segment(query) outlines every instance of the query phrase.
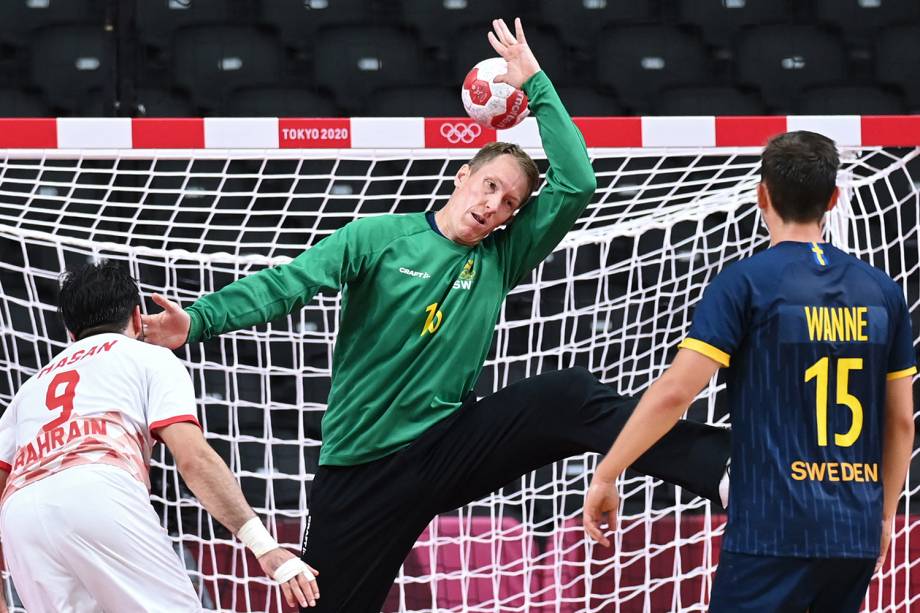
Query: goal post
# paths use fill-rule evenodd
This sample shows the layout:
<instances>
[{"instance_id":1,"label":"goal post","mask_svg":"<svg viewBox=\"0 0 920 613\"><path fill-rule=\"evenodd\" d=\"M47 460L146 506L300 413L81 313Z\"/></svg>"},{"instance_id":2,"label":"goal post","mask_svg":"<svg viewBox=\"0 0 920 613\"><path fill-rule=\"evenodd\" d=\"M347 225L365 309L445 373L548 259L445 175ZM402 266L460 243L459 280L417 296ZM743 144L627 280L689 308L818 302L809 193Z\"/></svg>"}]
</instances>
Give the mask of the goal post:
<instances>
[{"instance_id":1,"label":"goal post","mask_svg":"<svg viewBox=\"0 0 920 613\"><path fill-rule=\"evenodd\" d=\"M453 189L453 175L481 144L498 139L520 143L546 169L534 119L509 130L489 131L459 118L207 119L0 119L0 408L5 408L17 388L67 343L55 306L57 277L64 269L98 257L123 261L138 280L144 295L161 292L184 305L258 269L286 262L353 219L372 215L421 212L442 207ZM701 291L724 266L768 246L768 236L754 204L761 146L770 135L790 129L813 129L836 139L841 150L841 202L826 218L827 240L889 273L906 294L916 336L920 328L920 117L793 117L579 118L599 184L591 204L553 253L508 295L476 393L483 396L531 374L582 365L623 394L640 394L667 364L688 328ZM673 486L630 473L622 483L622 521L609 550L586 542L580 526L581 503L598 456L588 453L528 474L482 500L437 518L419 538L387 598L384 611L705 611L724 523L722 510ZM300 311L261 327L236 332L177 351L193 376L204 433L238 477L248 500L282 543L298 550L309 510L307 496L317 464L339 304L338 295L320 294ZM151 499L208 610L287 611L281 596L242 545L211 519L183 484L165 448L154 449ZM901 505L889 559L871 586L865 610L906 611L920 599L920 517L915 502L920 481L912 470ZM690 408L690 418L728 425L723 386L714 381Z\"/></svg>"}]
</instances>

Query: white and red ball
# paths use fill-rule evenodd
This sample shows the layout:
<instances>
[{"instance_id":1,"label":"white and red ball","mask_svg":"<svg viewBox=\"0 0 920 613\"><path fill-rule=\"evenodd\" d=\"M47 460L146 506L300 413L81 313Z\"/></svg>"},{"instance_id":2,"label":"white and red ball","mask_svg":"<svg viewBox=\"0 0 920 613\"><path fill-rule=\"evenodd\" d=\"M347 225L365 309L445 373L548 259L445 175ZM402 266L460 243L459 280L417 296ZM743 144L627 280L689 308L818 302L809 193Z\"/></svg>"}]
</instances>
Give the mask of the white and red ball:
<instances>
[{"instance_id":1,"label":"white and red ball","mask_svg":"<svg viewBox=\"0 0 920 613\"><path fill-rule=\"evenodd\" d=\"M499 56L481 61L473 67L464 80L461 95L462 101L466 111L471 118L484 127L499 129L505 129L515 126L529 114L527 96L523 91L508 84L494 81L495 77L507 73L507 62Z\"/></svg>"}]
</instances>

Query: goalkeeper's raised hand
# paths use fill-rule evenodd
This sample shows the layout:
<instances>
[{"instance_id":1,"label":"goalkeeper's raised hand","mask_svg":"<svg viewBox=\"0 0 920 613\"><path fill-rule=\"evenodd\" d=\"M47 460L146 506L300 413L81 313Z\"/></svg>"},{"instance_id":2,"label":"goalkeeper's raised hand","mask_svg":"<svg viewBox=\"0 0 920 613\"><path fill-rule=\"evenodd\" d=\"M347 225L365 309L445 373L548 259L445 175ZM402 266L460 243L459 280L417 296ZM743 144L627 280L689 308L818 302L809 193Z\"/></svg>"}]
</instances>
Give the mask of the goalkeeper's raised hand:
<instances>
[{"instance_id":1,"label":"goalkeeper's raised hand","mask_svg":"<svg viewBox=\"0 0 920 613\"><path fill-rule=\"evenodd\" d=\"M532 76L541 70L537 61L526 40L520 18L515 18L515 33L513 35L503 19L492 20L494 32L488 32L488 40L497 53L508 63L508 70L506 74L495 77L494 81L507 83L519 89Z\"/></svg>"}]
</instances>

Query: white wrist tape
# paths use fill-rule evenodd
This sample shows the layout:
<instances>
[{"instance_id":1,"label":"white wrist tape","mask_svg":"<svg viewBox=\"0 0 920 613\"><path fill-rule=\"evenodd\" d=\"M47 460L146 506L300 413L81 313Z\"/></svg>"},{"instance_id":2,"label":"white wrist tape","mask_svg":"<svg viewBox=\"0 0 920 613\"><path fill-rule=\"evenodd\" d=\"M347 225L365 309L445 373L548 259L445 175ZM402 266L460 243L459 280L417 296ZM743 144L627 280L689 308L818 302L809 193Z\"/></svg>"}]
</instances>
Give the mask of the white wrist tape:
<instances>
[{"instance_id":1,"label":"white wrist tape","mask_svg":"<svg viewBox=\"0 0 920 613\"><path fill-rule=\"evenodd\" d=\"M273 575L274 580L280 583L285 583L303 572L308 581L312 581L316 578L310 571L308 566L301 560L297 558L292 558L280 565L275 571Z\"/></svg>"},{"instance_id":2,"label":"white wrist tape","mask_svg":"<svg viewBox=\"0 0 920 613\"><path fill-rule=\"evenodd\" d=\"M279 547L277 541L271 536L258 517L253 517L244 524L237 533L237 538L244 543L249 550L258 558L270 551Z\"/></svg>"}]
</instances>

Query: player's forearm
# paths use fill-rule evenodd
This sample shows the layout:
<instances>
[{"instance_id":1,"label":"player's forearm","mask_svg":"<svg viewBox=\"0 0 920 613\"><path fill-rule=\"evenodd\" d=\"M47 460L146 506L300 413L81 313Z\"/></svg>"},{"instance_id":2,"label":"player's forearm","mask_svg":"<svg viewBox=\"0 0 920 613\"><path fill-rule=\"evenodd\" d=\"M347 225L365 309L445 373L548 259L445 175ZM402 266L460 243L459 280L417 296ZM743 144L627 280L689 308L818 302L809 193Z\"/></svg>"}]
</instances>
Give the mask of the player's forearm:
<instances>
[{"instance_id":1,"label":"player's forearm","mask_svg":"<svg viewBox=\"0 0 920 613\"><path fill-rule=\"evenodd\" d=\"M347 226L321 241L287 264L276 266L242 278L198 300L187 309L191 318L188 342L197 342L230 331L248 328L266 323L298 310L322 288L339 290L347 275L346 254L356 249L350 242L350 233Z\"/></svg>"},{"instance_id":2,"label":"player's forearm","mask_svg":"<svg viewBox=\"0 0 920 613\"><path fill-rule=\"evenodd\" d=\"M653 383L641 399L629 420L617 436L611 449L599 467L594 479L612 482L629 466L669 431L677 422L696 396L712 378L719 368L719 364L709 357L690 349L680 349L671 365L663 375Z\"/></svg>"},{"instance_id":3,"label":"player's forearm","mask_svg":"<svg viewBox=\"0 0 920 613\"><path fill-rule=\"evenodd\" d=\"M884 442L882 462L882 470L884 497L883 514L884 520L889 521L894 517L906 477L910 462L915 432L913 417L913 403L910 377L903 381L889 382L887 399Z\"/></svg>"},{"instance_id":4,"label":"player's forearm","mask_svg":"<svg viewBox=\"0 0 920 613\"><path fill-rule=\"evenodd\" d=\"M223 460L209 446L177 467L187 485L210 514L235 535L244 523L256 515L245 499L238 483Z\"/></svg>"},{"instance_id":5,"label":"player's forearm","mask_svg":"<svg viewBox=\"0 0 920 613\"><path fill-rule=\"evenodd\" d=\"M0 576L0 613L7 613L9 609L8 610L6 595L5 591L4 582ZM0 557L2 557L2 547L0 547Z\"/></svg>"},{"instance_id":6,"label":"player's forearm","mask_svg":"<svg viewBox=\"0 0 920 613\"><path fill-rule=\"evenodd\" d=\"M582 201L586 202L596 189L596 180L582 135L571 119L547 75L541 71L529 79L523 87L528 96L531 111L536 116L542 144L550 166L551 172L547 174L547 185L553 189L583 196Z\"/></svg>"},{"instance_id":7,"label":"player's forearm","mask_svg":"<svg viewBox=\"0 0 920 613\"><path fill-rule=\"evenodd\" d=\"M526 82L524 88L531 102L531 108L536 115L543 147L550 165L543 188L533 201L525 205L516 217L510 227L509 259L510 285L516 284L524 274L545 258L558 244L583 212L596 189L596 180L581 133L573 123L547 76L541 71Z\"/></svg>"},{"instance_id":8,"label":"player's forearm","mask_svg":"<svg viewBox=\"0 0 920 613\"><path fill-rule=\"evenodd\" d=\"M524 231L532 236L536 257L542 258L552 250L582 213L596 190L597 183L583 137L569 116L551 82L544 72L539 72L526 82L524 88L531 101L531 108L536 116L542 143L549 165L545 178L545 184L534 202L528 204L515 221L514 231L520 233Z\"/></svg>"},{"instance_id":9,"label":"player's forearm","mask_svg":"<svg viewBox=\"0 0 920 613\"><path fill-rule=\"evenodd\" d=\"M229 331L244 329L272 321L301 307L320 288L309 288L297 282L297 275L284 267L276 267L242 278L214 293L203 297L186 309L191 318L188 342L204 340Z\"/></svg>"},{"instance_id":10,"label":"player's forearm","mask_svg":"<svg viewBox=\"0 0 920 613\"><path fill-rule=\"evenodd\" d=\"M653 384L644 395L597 470L595 479L607 482L614 482L622 472L673 428L694 397L676 388L666 375Z\"/></svg>"},{"instance_id":11,"label":"player's forearm","mask_svg":"<svg viewBox=\"0 0 920 613\"><path fill-rule=\"evenodd\" d=\"M913 424L909 429L902 429L886 432L883 455L883 484L884 496L883 517L887 520L892 519L897 511L898 501L902 492L909 465L914 434ZM896 430L892 428L888 430Z\"/></svg>"}]
</instances>

